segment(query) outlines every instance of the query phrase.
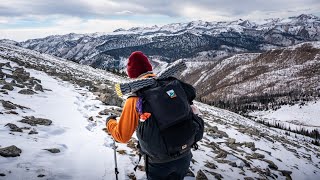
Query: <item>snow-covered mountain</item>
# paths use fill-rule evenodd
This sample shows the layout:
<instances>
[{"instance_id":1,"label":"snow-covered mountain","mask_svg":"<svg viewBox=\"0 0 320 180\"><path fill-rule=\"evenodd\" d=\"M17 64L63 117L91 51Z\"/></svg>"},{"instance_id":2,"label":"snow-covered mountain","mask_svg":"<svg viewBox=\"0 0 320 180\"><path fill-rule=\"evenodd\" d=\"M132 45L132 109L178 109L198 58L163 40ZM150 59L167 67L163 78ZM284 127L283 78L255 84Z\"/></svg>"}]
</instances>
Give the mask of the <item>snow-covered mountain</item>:
<instances>
[{"instance_id":1,"label":"snow-covered mountain","mask_svg":"<svg viewBox=\"0 0 320 180\"><path fill-rule=\"evenodd\" d=\"M10 44L19 46L19 42L13 41L14 40L4 39L0 39L0 43Z\"/></svg>"},{"instance_id":2,"label":"snow-covered mountain","mask_svg":"<svg viewBox=\"0 0 320 180\"><path fill-rule=\"evenodd\" d=\"M208 61L198 62L188 62L189 69L184 72L183 76L186 81L194 85L197 89L198 96L201 101L218 106L223 108L227 108L236 112L251 110L261 110L276 109L285 104L296 104L305 101L311 101L319 98L320 92L320 41L312 42L303 43L285 48L276 49L261 53L246 53L238 54L228 58L212 62Z\"/></svg>"},{"instance_id":3,"label":"snow-covered mountain","mask_svg":"<svg viewBox=\"0 0 320 180\"><path fill-rule=\"evenodd\" d=\"M1 89L0 100L0 179L34 179L38 178L55 179L115 179L112 143L112 139L101 130L105 127L104 119L109 112L120 114L121 110L119 99L114 96L112 86L113 82L125 81L125 79L103 71L71 62L45 54L8 44L0 44L0 85ZM199 143L199 150L193 152L193 158L188 179L296 179L318 179L320 172L320 160L319 147L309 143L313 140L308 137L293 133L289 134L282 130L267 127L237 114L197 102L196 102L206 123L204 139ZM134 136L128 145L124 144L118 144L117 155L118 159L119 179L145 179L142 161L136 173L133 169L138 158L135 147L136 137Z\"/></svg>"},{"instance_id":4,"label":"snow-covered mountain","mask_svg":"<svg viewBox=\"0 0 320 180\"><path fill-rule=\"evenodd\" d=\"M240 19L239 20L224 22L216 22L194 21L186 23L175 23L162 26L142 27L135 27L127 30L121 29L116 30L112 33L76 34L57 35L44 38L28 40L19 44L23 47L53 55L84 64L92 65L93 67L117 69L122 67L123 61L125 61L132 51L141 50L153 59L153 57L164 61L171 62L181 58L188 58L197 57L201 59L208 60L220 59L240 52L258 52L280 47L292 45L308 41L320 41L320 18L315 16L302 14L302 15L285 19L273 18L258 23Z\"/></svg>"}]
</instances>

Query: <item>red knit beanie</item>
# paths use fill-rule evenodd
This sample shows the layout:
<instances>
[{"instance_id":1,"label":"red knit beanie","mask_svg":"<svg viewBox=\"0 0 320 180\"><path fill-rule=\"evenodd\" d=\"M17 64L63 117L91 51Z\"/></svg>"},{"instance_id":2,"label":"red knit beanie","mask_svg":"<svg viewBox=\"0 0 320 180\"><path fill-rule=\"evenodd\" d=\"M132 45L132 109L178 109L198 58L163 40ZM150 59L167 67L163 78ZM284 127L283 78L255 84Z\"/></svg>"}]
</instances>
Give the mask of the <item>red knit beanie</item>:
<instances>
[{"instance_id":1,"label":"red knit beanie","mask_svg":"<svg viewBox=\"0 0 320 180\"><path fill-rule=\"evenodd\" d=\"M140 51L134 51L129 57L128 63L127 66L127 72L129 77L132 78L136 78L142 74L149 71L152 71L152 67L147 57Z\"/></svg>"}]
</instances>

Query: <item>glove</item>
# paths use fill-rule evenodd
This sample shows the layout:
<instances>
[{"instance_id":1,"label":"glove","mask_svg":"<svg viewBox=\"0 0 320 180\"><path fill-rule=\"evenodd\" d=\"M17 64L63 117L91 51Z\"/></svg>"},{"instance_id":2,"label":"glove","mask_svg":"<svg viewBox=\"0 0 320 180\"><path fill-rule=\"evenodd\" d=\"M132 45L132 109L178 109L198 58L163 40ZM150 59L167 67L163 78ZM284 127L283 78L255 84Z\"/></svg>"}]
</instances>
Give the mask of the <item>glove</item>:
<instances>
[{"instance_id":1,"label":"glove","mask_svg":"<svg viewBox=\"0 0 320 180\"><path fill-rule=\"evenodd\" d=\"M194 114L201 114L200 110L194 105L191 105L192 110Z\"/></svg>"},{"instance_id":2,"label":"glove","mask_svg":"<svg viewBox=\"0 0 320 180\"><path fill-rule=\"evenodd\" d=\"M118 118L117 117L116 115L113 114L109 115L106 119L106 127L107 125L109 121L109 120L114 119Z\"/></svg>"}]
</instances>

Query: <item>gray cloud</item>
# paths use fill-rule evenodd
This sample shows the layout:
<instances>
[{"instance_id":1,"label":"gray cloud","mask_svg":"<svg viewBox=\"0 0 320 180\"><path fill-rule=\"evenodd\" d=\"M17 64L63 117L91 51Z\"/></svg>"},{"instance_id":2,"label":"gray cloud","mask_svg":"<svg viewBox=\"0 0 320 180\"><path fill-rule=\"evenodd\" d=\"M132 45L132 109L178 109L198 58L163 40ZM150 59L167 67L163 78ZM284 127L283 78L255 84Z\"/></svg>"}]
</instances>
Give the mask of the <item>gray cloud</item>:
<instances>
[{"instance_id":1,"label":"gray cloud","mask_svg":"<svg viewBox=\"0 0 320 180\"><path fill-rule=\"evenodd\" d=\"M235 15L245 15L256 11L260 12L264 12L268 13L274 11L281 11L285 12L288 10L295 9L299 7L320 7L320 1L318 0L264 0L178 0L172 1L168 0L160 1L138 0L133 0L129 3L136 4L147 8L146 12L151 13L155 13L167 15L173 15L178 16L182 14L178 13L184 10L182 8L186 5L187 5L204 9L212 11L223 12L224 14ZM115 2L126 2L128 1L122 0L112 0Z\"/></svg>"},{"instance_id":2,"label":"gray cloud","mask_svg":"<svg viewBox=\"0 0 320 180\"><path fill-rule=\"evenodd\" d=\"M0 16L10 17L15 16L38 15L61 15L80 16L78 17L94 15L94 10L89 8L85 3L79 3L78 1L74 0L70 0L63 2L61 2L53 0L30 0L26 1L12 0L13 1L9 1L6 3L2 3L0 6Z\"/></svg>"},{"instance_id":3,"label":"gray cloud","mask_svg":"<svg viewBox=\"0 0 320 180\"><path fill-rule=\"evenodd\" d=\"M63 15L80 17L81 18L89 16L97 16L101 17L113 15L114 16L120 15L122 14L117 12L132 12L133 14L144 15L161 15L173 17L183 17L184 6L199 8L208 11L219 13L223 16L245 16L254 12L259 12L267 14L274 12L283 12L296 11L300 7L305 9L308 8L314 8L312 9L320 8L320 0L237 0L164 0L160 1L156 0L153 1L149 0L133 0L129 1L125 0L111 0L107 1L97 0L92 0L88 1L84 0L70 0L66 1L50 0L29 0L25 1L21 0L11 0L0 4L0 16L7 17L33 15ZM107 2L111 2L111 5L102 4ZM112 3L117 5L112 7ZM99 7L99 3L101 3L101 7Z\"/></svg>"}]
</instances>

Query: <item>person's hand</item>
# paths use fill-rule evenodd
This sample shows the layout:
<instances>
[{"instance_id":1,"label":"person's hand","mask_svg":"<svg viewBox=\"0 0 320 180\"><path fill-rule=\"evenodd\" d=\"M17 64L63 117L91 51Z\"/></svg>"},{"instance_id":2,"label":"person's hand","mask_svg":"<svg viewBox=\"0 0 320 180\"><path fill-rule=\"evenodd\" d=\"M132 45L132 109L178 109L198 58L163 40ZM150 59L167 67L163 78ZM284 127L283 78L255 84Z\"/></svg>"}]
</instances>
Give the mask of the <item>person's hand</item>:
<instances>
[{"instance_id":1,"label":"person's hand","mask_svg":"<svg viewBox=\"0 0 320 180\"><path fill-rule=\"evenodd\" d=\"M116 119L118 117L116 115L112 114L110 114L106 119L106 127L110 119Z\"/></svg>"},{"instance_id":2,"label":"person's hand","mask_svg":"<svg viewBox=\"0 0 320 180\"><path fill-rule=\"evenodd\" d=\"M200 110L194 105L191 105L192 110L194 114L201 114Z\"/></svg>"}]
</instances>

